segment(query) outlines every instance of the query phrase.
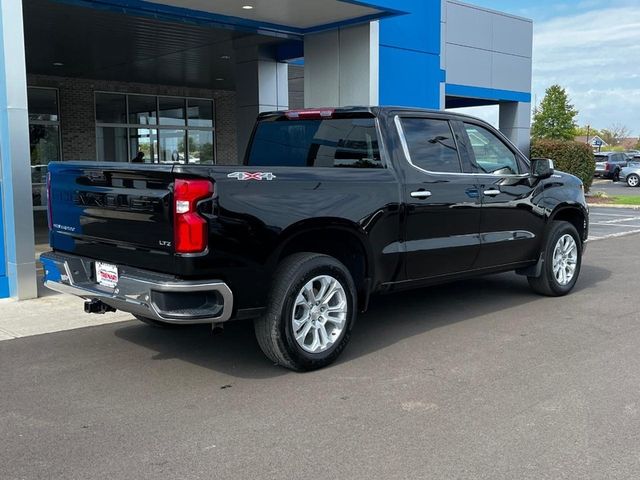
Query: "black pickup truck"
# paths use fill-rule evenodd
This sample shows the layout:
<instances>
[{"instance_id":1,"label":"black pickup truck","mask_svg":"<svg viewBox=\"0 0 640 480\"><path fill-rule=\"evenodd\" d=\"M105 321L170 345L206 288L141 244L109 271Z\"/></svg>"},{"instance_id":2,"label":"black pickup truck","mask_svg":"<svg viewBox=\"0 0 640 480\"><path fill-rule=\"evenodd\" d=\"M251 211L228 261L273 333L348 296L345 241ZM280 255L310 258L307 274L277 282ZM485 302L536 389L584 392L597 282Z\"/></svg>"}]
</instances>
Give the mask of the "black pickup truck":
<instances>
[{"instance_id":1,"label":"black pickup truck","mask_svg":"<svg viewBox=\"0 0 640 480\"><path fill-rule=\"evenodd\" d=\"M366 311L370 295L429 285L473 276L514 270L527 277L534 291L554 297L571 292L579 275L584 244L588 234L588 213L581 182L571 175L554 171L550 159L529 160L498 131L476 118L446 112L386 107L305 110L269 113L259 116L243 166L72 162L50 163L48 183L51 251L42 255L46 287L86 298L86 312L127 311L146 323L162 327L198 323L218 324L232 320L253 319L257 339L266 356L278 364L296 370L311 370L331 363L347 345L358 312Z\"/></svg>"}]
</instances>

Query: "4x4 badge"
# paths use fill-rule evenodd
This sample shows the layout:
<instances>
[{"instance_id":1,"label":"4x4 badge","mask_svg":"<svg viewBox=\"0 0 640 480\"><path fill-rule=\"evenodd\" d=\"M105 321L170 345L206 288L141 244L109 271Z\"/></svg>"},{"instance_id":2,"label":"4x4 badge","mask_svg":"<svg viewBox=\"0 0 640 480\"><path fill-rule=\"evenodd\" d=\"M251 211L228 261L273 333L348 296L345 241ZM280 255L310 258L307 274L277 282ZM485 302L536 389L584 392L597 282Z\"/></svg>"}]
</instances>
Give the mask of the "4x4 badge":
<instances>
[{"instance_id":1,"label":"4x4 badge","mask_svg":"<svg viewBox=\"0 0 640 480\"><path fill-rule=\"evenodd\" d=\"M270 181L276 178L276 177L273 173L269 172L234 172L229 174L228 173L228 178L235 178L240 181L253 180L259 180L257 181L266 180Z\"/></svg>"}]
</instances>

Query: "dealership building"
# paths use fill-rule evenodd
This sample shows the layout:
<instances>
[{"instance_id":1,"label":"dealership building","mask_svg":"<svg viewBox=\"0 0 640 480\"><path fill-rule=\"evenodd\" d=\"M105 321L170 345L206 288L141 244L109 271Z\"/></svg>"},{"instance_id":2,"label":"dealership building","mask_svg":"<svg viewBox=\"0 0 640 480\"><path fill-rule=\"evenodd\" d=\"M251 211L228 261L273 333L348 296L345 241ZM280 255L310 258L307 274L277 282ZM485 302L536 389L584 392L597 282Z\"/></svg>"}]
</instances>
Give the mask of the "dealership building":
<instances>
[{"instance_id":1,"label":"dealership building","mask_svg":"<svg viewBox=\"0 0 640 480\"><path fill-rule=\"evenodd\" d=\"M37 296L37 252L46 248L46 167L49 161L130 161L142 152L147 162L240 163L257 113L264 111L324 106L377 105L415 106L436 109L494 105L499 107L499 128L520 148L528 150L530 126L532 27L531 20L451 0L0 0L0 296L24 299Z\"/></svg>"}]
</instances>

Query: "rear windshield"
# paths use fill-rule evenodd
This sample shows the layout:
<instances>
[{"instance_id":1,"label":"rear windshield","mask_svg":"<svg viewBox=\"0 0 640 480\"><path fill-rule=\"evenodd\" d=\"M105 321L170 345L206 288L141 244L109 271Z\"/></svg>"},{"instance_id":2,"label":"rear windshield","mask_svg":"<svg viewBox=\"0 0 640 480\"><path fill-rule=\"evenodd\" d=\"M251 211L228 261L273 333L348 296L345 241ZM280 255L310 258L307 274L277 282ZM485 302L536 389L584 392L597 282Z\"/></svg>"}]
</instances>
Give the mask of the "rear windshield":
<instances>
[{"instance_id":1,"label":"rear windshield","mask_svg":"<svg viewBox=\"0 0 640 480\"><path fill-rule=\"evenodd\" d=\"M260 121L256 128L251 149L247 157L247 165L252 166L336 167L349 168L383 168L380 153L374 118L338 118L332 119L291 120L283 119Z\"/></svg>"},{"instance_id":2,"label":"rear windshield","mask_svg":"<svg viewBox=\"0 0 640 480\"><path fill-rule=\"evenodd\" d=\"M595 155L595 161L598 162L607 161L609 157L610 156L605 155Z\"/></svg>"}]
</instances>

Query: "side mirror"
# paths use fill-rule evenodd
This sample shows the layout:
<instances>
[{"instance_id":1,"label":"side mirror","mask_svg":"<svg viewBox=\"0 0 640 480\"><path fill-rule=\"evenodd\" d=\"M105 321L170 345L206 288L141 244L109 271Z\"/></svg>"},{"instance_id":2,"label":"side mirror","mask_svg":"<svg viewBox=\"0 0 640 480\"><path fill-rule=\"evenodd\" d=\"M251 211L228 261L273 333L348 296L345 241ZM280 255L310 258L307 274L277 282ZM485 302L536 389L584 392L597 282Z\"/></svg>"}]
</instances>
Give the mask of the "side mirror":
<instances>
[{"instance_id":1,"label":"side mirror","mask_svg":"<svg viewBox=\"0 0 640 480\"><path fill-rule=\"evenodd\" d=\"M552 160L547 158L532 158L531 161L531 177L538 179L544 179L548 178L552 176L554 172L554 165Z\"/></svg>"}]
</instances>

